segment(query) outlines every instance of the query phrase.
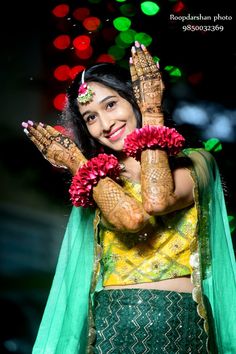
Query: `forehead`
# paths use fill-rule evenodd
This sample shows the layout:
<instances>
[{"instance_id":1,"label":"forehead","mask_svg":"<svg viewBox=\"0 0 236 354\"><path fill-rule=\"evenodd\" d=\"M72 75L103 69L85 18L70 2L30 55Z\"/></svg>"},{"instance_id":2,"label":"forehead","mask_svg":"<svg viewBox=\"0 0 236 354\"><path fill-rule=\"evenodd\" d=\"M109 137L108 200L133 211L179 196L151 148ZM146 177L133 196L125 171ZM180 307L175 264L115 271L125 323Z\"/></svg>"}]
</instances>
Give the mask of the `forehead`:
<instances>
[{"instance_id":1,"label":"forehead","mask_svg":"<svg viewBox=\"0 0 236 354\"><path fill-rule=\"evenodd\" d=\"M91 101L85 104L78 103L79 109L82 114L85 111L90 110L101 104L107 97L114 96L118 97L119 96L118 92L108 87L96 82L89 82L88 84L91 89L92 89L93 93L93 97Z\"/></svg>"}]
</instances>

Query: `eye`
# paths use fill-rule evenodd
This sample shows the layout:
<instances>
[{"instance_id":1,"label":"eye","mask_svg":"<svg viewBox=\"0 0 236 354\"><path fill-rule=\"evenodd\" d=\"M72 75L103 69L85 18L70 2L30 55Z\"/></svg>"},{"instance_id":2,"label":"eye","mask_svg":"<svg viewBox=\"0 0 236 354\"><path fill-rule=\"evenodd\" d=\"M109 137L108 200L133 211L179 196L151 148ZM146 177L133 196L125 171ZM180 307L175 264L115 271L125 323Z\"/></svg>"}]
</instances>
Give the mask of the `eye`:
<instances>
[{"instance_id":1,"label":"eye","mask_svg":"<svg viewBox=\"0 0 236 354\"><path fill-rule=\"evenodd\" d=\"M118 102L114 101L111 101L107 103L106 108L109 109L113 108L116 104Z\"/></svg>"},{"instance_id":2,"label":"eye","mask_svg":"<svg viewBox=\"0 0 236 354\"><path fill-rule=\"evenodd\" d=\"M96 115L94 114L90 114L92 115L88 115L85 119L85 121L87 124L91 124L96 118Z\"/></svg>"}]
</instances>

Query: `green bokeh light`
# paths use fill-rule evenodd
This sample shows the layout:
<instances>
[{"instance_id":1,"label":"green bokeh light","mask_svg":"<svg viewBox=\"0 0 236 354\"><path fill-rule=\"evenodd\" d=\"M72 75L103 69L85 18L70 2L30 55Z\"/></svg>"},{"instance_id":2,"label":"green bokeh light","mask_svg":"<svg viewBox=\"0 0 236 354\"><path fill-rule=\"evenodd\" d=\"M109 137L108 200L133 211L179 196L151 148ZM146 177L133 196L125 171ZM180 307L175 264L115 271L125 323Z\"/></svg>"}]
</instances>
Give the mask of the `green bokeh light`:
<instances>
[{"instance_id":1,"label":"green bokeh light","mask_svg":"<svg viewBox=\"0 0 236 354\"><path fill-rule=\"evenodd\" d=\"M121 36L121 33L122 33L124 32L120 32L120 34L118 34L115 39L115 41L117 45L118 46L122 48L127 48L131 45L128 43L127 43L124 41L123 40Z\"/></svg>"},{"instance_id":2,"label":"green bokeh light","mask_svg":"<svg viewBox=\"0 0 236 354\"><path fill-rule=\"evenodd\" d=\"M152 37L146 33L142 32L138 32L140 33L136 33L135 37L135 41L136 39L140 44L144 44L146 47L150 45L152 41Z\"/></svg>"},{"instance_id":3,"label":"green bokeh light","mask_svg":"<svg viewBox=\"0 0 236 354\"><path fill-rule=\"evenodd\" d=\"M160 62L160 58L156 56L153 56L153 59L155 63L159 63Z\"/></svg>"},{"instance_id":4,"label":"green bokeh light","mask_svg":"<svg viewBox=\"0 0 236 354\"><path fill-rule=\"evenodd\" d=\"M129 29L131 25L131 20L126 17L117 17L117 18L113 20L113 24L115 28L119 31L125 31Z\"/></svg>"},{"instance_id":5,"label":"green bokeh light","mask_svg":"<svg viewBox=\"0 0 236 354\"><path fill-rule=\"evenodd\" d=\"M136 33L136 31L132 29L129 29L129 30L121 32L120 35L120 39L125 43L129 45L134 42Z\"/></svg>"},{"instance_id":6,"label":"green bokeh light","mask_svg":"<svg viewBox=\"0 0 236 354\"><path fill-rule=\"evenodd\" d=\"M108 53L114 58L116 59L114 60L119 60L123 58L125 55L125 50L122 48L116 45L113 45L115 46L111 46L108 50Z\"/></svg>"},{"instance_id":7,"label":"green bokeh light","mask_svg":"<svg viewBox=\"0 0 236 354\"><path fill-rule=\"evenodd\" d=\"M127 0L115 0L118 2L125 2Z\"/></svg>"},{"instance_id":8,"label":"green bokeh light","mask_svg":"<svg viewBox=\"0 0 236 354\"><path fill-rule=\"evenodd\" d=\"M149 1L146 1L142 2L140 6L141 6L141 9L144 14L150 16L156 15L159 12L160 8L155 2Z\"/></svg>"},{"instance_id":9,"label":"green bokeh light","mask_svg":"<svg viewBox=\"0 0 236 354\"><path fill-rule=\"evenodd\" d=\"M182 73L180 69L174 66L168 65L170 66L166 66L164 69L169 72L169 75L173 77L181 77L182 75Z\"/></svg>"},{"instance_id":10,"label":"green bokeh light","mask_svg":"<svg viewBox=\"0 0 236 354\"><path fill-rule=\"evenodd\" d=\"M228 219L231 233L233 233L235 231L236 227L236 218L232 215L228 215Z\"/></svg>"},{"instance_id":11,"label":"green bokeh light","mask_svg":"<svg viewBox=\"0 0 236 354\"><path fill-rule=\"evenodd\" d=\"M210 138L212 139L209 139L205 142L203 142L204 148L208 151L217 152L222 150L222 145L219 139L215 138Z\"/></svg>"}]
</instances>

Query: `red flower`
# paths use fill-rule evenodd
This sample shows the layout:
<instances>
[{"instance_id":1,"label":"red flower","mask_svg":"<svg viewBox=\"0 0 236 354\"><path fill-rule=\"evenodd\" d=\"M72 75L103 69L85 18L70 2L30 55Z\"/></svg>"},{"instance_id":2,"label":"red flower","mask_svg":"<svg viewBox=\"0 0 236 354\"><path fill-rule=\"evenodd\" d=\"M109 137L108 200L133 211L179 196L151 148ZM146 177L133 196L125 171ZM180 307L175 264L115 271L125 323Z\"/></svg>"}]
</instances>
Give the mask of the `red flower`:
<instances>
[{"instance_id":1,"label":"red flower","mask_svg":"<svg viewBox=\"0 0 236 354\"><path fill-rule=\"evenodd\" d=\"M157 148L166 149L170 155L174 155L178 154L181 150L185 141L184 137L180 134L173 128L171 128L164 126L146 126L135 130L125 138L123 151L129 156L133 156L136 160L140 160L142 151L148 149L153 149Z\"/></svg>"},{"instance_id":2,"label":"red flower","mask_svg":"<svg viewBox=\"0 0 236 354\"><path fill-rule=\"evenodd\" d=\"M84 83L80 85L78 92L79 95L83 95L86 94L87 90L87 83Z\"/></svg>"},{"instance_id":3,"label":"red flower","mask_svg":"<svg viewBox=\"0 0 236 354\"><path fill-rule=\"evenodd\" d=\"M120 167L119 163L117 159L114 155L100 154L98 156L93 158L89 160L78 170L77 174L73 177L71 185L69 191L71 198L72 204L78 207L81 206L83 207L96 206L92 197L92 193L93 187L97 185L98 181L102 178L109 177L114 179L118 177L120 172Z\"/></svg>"}]
</instances>

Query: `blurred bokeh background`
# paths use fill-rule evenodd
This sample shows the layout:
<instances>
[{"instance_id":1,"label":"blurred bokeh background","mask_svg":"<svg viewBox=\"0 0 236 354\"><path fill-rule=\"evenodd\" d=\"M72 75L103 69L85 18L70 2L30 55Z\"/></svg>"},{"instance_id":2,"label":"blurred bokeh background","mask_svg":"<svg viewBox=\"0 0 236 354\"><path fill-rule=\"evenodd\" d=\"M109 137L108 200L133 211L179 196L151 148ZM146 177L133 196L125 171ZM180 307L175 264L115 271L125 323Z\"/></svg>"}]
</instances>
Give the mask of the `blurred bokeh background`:
<instances>
[{"instance_id":1,"label":"blurred bokeh background","mask_svg":"<svg viewBox=\"0 0 236 354\"><path fill-rule=\"evenodd\" d=\"M1 279L0 310L1 316L0 353L12 353L27 354L31 352L52 280L59 251L71 207L68 194L69 176L48 163L23 133L21 122L30 119L57 125L65 99L65 91L75 74L94 62L103 61L115 62L127 69L131 46L136 39L144 43L161 66L167 89L167 105L176 122L185 133L213 153L220 168L225 187L226 199L233 239L235 239L236 191L235 181L236 97L235 83L236 72L235 24L232 4L229 0L220 1L160 0L152 1L130 0L89 0L65 1L57 0L9 2L1 4L2 19L1 24L1 93L0 144L1 158L0 173L1 177L0 208L0 271Z\"/></svg>"}]
</instances>

